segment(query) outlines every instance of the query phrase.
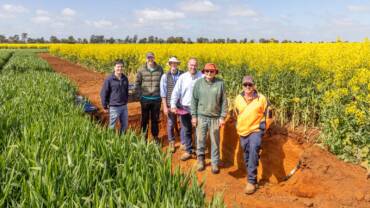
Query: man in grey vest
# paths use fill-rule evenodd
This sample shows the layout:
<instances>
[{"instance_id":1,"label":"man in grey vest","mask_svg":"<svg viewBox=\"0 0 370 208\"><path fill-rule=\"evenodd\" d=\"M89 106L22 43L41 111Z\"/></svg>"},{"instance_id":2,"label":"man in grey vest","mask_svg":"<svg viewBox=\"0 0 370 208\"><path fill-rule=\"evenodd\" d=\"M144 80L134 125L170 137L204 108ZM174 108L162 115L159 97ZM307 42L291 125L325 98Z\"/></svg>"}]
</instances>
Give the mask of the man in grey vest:
<instances>
[{"instance_id":1,"label":"man in grey vest","mask_svg":"<svg viewBox=\"0 0 370 208\"><path fill-rule=\"evenodd\" d=\"M159 140L158 136L159 132L158 124L160 112L161 105L160 88L160 82L163 71L162 67L155 62L155 57L153 52L148 52L146 55L146 63L139 68L137 73L135 85L135 89L140 98L141 108L141 130L145 133L146 139L148 135L148 129L149 117L151 121L151 132L154 139L157 144L159 144Z\"/></svg>"},{"instance_id":2,"label":"man in grey vest","mask_svg":"<svg viewBox=\"0 0 370 208\"><path fill-rule=\"evenodd\" d=\"M169 59L168 64L170 66L170 70L162 76L160 86L160 94L162 99L163 111L164 113L167 117L167 132L169 143L169 151L172 153L176 152L175 151L175 139L174 130L177 123L177 115L174 113L170 111L170 106L171 96L175 85L179 77L182 73L179 69L178 71L178 66L181 62L177 59L178 58L174 56ZM180 136L182 142L182 136Z\"/></svg>"}]
</instances>

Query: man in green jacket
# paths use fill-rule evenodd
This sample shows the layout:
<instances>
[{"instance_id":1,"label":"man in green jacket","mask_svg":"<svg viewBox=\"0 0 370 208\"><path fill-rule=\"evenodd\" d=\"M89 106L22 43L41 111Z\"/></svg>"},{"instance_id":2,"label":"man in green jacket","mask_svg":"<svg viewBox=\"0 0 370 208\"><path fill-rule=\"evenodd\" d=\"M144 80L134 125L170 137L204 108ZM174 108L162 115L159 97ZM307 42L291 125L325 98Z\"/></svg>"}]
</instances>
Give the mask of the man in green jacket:
<instances>
[{"instance_id":1,"label":"man in green jacket","mask_svg":"<svg viewBox=\"0 0 370 208\"><path fill-rule=\"evenodd\" d=\"M197 81L194 86L192 97L191 106L192 124L196 127L197 149L197 170L202 172L205 168L205 150L207 131L209 131L211 142L211 155L212 173L216 174L219 173L219 169L218 165L220 157L219 149L220 135L219 131L220 127L224 126L227 113L227 100L224 82L223 80L215 77L218 72L216 65L212 63L207 63L202 71L205 76Z\"/></svg>"},{"instance_id":2,"label":"man in green jacket","mask_svg":"<svg viewBox=\"0 0 370 208\"><path fill-rule=\"evenodd\" d=\"M136 89L136 93L140 96L141 110L141 129L145 134L146 138L148 135L148 131L147 129L150 117L151 123L151 132L154 139L156 143L159 143L159 139L158 136L159 132L158 123L160 112L161 105L160 88L160 82L163 71L162 67L155 62L155 57L153 52L148 52L146 55L146 63L139 68L137 73L135 85Z\"/></svg>"}]
</instances>

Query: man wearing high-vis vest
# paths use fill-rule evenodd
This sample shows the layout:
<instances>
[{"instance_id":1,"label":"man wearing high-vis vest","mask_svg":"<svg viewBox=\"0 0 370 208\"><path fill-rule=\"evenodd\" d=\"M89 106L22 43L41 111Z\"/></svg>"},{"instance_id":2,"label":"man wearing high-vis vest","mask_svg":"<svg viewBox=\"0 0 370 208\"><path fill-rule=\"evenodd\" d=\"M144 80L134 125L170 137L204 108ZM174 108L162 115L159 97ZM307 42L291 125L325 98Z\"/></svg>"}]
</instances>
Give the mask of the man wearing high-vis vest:
<instances>
[{"instance_id":1,"label":"man wearing high-vis vest","mask_svg":"<svg viewBox=\"0 0 370 208\"><path fill-rule=\"evenodd\" d=\"M243 89L242 93L238 95L235 99L235 111L237 118L237 132L240 136L240 145L243 151L245 165L248 173L247 178L247 184L245 190L245 194L251 194L256 191L257 177L257 171L259 159L259 153L261 146L261 140L263 136L264 132L267 127L266 118L266 110L268 107L268 102L265 96L257 92L255 84L253 78L250 76L245 76L242 83L243 85Z\"/></svg>"}]
</instances>

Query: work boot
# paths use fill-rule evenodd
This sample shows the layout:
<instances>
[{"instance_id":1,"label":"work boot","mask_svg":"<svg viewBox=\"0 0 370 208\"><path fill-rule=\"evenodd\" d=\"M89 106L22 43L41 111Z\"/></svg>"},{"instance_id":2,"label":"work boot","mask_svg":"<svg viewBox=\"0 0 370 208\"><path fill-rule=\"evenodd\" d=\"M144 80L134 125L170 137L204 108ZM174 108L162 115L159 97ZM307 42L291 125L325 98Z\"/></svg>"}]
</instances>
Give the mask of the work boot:
<instances>
[{"instance_id":1,"label":"work boot","mask_svg":"<svg viewBox=\"0 0 370 208\"><path fill-rule=\"evenodd\" d=\"M169 148L168 149L170 153L174 153L175 151L175 142L174 141L170 141L169 144Z\"/></svg>"},{"instance_id":2,"label":"work boot","mask_svg":"<svg viewBox=\"0 0 370 208\"><path fill-rule=\"evenodd\" d=\"M255 185L248 182L247 184L244 192L246 193L244 194L253 194L256 190L256 186Z\"/></svg>"},{"instance_id":3,"label":"work boot","mask_svg":"<svg viewBox=\"0 0 370 208\"><path fill-rule=\"evenodd\" d=\"M204 170L205 168L205 164L204 160L198 160L197 163L197 171L199 171L199 172Z\"/></svg>"},{"instance_id":4,"label":"work boot","mask_svg":"<svg viewBox=\"0 0 370 208\"><path fill-rule=\"evenodd\" d=\"M154 137L154 141L156 145L157 144L159 146L161 146L161 143L159 138L158 137Z\"/></svg>"},{"instance_id":5,"label":"work boot","mask_svg":"<svg viewBox=\"0 0 370 208\"><path fill-rule=\"evenodd\" d=\"M183 153L180 159L183 161L185 161L191 158L192 155L190 153L186 152L184 153Z\"/></svg>"},{"instance_id":6,"label":"work boot","mask_svg":"<svg viewBox=\"0 0 370 208\"><path fill-rule=\"evenodd\" d=\"M220 171L218 165L212 165L212 166L211 170L213 174L218 174Z\"/></svg>"}]
</instances>

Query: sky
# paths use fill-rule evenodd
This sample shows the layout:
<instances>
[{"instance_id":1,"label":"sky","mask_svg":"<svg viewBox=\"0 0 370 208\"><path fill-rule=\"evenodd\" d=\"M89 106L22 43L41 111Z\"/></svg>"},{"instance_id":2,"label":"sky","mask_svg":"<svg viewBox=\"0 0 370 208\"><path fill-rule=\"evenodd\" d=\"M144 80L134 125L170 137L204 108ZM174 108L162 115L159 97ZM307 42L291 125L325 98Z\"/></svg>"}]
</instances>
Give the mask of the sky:
<instances>
[{"instance_id":1,"label":"sky","mask_svg":"<svg viewBox=\"0 0 370 208\"><path fill-rule=\"evenodd\" d=\"M250 39L268 38L309 41L332 41L339 37L343 40L352 41L361 41L366 37L370 37L370 0L219 0L158 0L154 1L144 0L67 0L63 1L41 0L0 0L0 34L8 36L25 32L32 38L43 37L48 38L52 35L62 38L72 35L75 37L88 38L93 34L117 38L136 35L142 38L152 35L162 38L173 36L178 36L195 39L196 37Z\"/></svg>"}]
</instances>

